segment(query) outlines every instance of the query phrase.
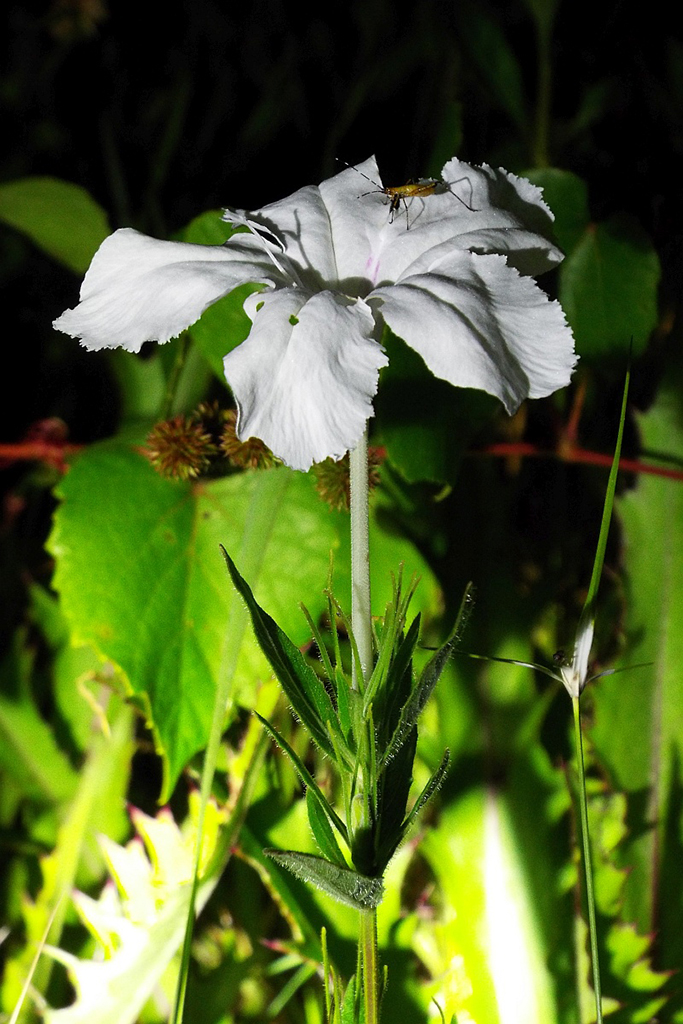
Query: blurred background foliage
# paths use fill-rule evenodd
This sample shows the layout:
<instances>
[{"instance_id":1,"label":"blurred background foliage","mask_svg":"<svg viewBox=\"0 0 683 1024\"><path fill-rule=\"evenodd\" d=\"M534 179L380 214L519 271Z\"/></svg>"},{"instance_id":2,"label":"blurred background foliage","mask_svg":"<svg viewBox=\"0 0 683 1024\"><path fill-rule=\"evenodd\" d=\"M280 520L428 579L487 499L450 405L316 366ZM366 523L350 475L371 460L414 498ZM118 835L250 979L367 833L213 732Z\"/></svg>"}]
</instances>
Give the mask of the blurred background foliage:
<instances>
[{"instance_id":1,"label":"blurred background foliage","mask_svg":"<svg viewBox=\"0 0 683 1024\"><path fill-rule=\"evenodd\" d=\"M613 1021L683 1020L683 964L683 766L683 650L683 428L680 300L682 259L683 40L661 0L647 7L526 0L497 3L425 0L403 9L384 0L305 8L276 0L230 5L202 0L150 10L91 0L58 0L4 7L0 83L0 269L6 341L0 443L46 437L85 446L62 481L59 467L2 455L0 690L2 880L0 923L6 922L4 1008L9 1013L32 953L24 940L40 936L54 895L73 884L95 893L104 873L93 834L127 839L124 796L151 813L202 742L180 718L176 687L196 696L200 670L183 679L157 663L188 588L208 648L229 610L227 582L208 561L219 540L236 544L260 486L308 556L305 593L277 535L261 575L268 610L290 615L298 643L307 639L295 605L303 598L317 614L330 546L344 567L344 514L318 511L306 482L244 484L237 475L195 487L164 483L131 451L160 412L177 345L142 354L87 353L50 325L76 299L80 277L107 230L129 225L158 236L220 242L212 209L262 206L374 152L387 183L435 174L450 156L525 173L544 188L567 260L540 283L562 300L582 357L571 388L550 400L527 404L511 422L483 397L442 387L395 338L372 429L386 456L375 502L375 596L381 613L389 572L401 560L420 571L427 643L445 635L468 579L478 590L465 648L479 653L551 663L557 647L570 646L590 575L608 469L590 458L613 450L628 345L633 338L634 369L617 519L610 537L597 626L596 670L648 661L650 667L602 679L586 692L605 994L615 1000ZM397 859L381 937L390 972L387 1020L424 1021L431 993L462 1023L571 1022L591 1019L572 816L568 701L527 670L459 659L437 693L419 749L426 778L447 742L455 762L420 853L407 847ZM263 862L262 844L310 845L295 779L279 758L270 758L240 837L240 853L220 880L198 936L187 1020L319 1021L316 933L327 918L333 959L348 976L353 970L353 920ZM190 411L202 398L230 399L212 369L225 346L241 341L238 304L209 312L191 333L194 375L184 374L173 411ZM143 584L165 568L166 533L140 558L140 540L163 522L188 555L152 619L161 633L142 658L133 626L147 614ZM73 911L63 906L51 936L67 948L88 953ZM63 976L46 968L35 984L54 1004L71 999ZM207 717L214 664L187 719ZM177 816L185 814L187 783L182 779L170 801ZM138 724L116 694L134 690ZM164 1019L158 992L142 1019ZM112 690L104 739L101 687ZM257 698L252 667L252 685L239 692L247 707ZM232 740L242 737L244 718L236 710Z\"/></svg>"}]
</instances>

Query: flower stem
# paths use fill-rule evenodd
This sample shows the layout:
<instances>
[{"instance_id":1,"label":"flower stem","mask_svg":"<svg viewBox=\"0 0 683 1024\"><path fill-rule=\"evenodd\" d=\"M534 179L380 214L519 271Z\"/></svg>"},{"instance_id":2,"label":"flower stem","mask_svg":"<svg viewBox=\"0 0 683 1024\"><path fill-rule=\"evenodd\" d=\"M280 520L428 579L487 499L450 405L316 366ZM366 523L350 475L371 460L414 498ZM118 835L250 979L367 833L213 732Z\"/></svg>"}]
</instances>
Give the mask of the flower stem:
<instances>
[{"instance_id":1,"label":"flower stem","mask_svg":"<svg viewBox=\"0 0 683 1024\"><path fill-rule=\"evenodd\" d=\"M583 747L580 715L579 696L572 698L574 718L576 752L579 776L579 799L580 807L587 908L588 912L593 982L596 1007L596 1024L602 1024L602 1009L601 986L593 882L590 847Z\"/></svg>"},{"instance_id":2,"label":"flower stem","mask_svg":"<svg viewBox=\"0 0 683 1024\"><path fill-rule=\"evenodd\" d=\"M379 1024L379 1010L378 987L379 976L377 938L377 913L375 908L360 912L361 924L361 933L360 937L363 993L365 1016L365 1024Z\"/></svg>"},{"instance_id":3,"label":"flower stem","mask_svg":"<svg viewBox=\"0 0 683 1024\"><path fill-rule=\"evenodd\" d=\"M350 452L350 508L351 542L352 620L352 628L358 651L360 666L353 665L352 685L359 690L363 681L368 679L372 670L373 642L370 591L369 532L368 440L366 428L357 446ZM360 910L359 963L361 967L365 1024L379 1024L379 982L376 909ZM363 826L369 828L370 818L367 791L363 796L364 819ZM363 770L359 777L362 785L368 786L370 775ZM359 670L363 678L358 678Z\"/></svg>"},{"instance_id":4,"label":"flower stem","mask_svg":"<svg viewBox=\"0 0 683 1024\"><path fill-rule=\"evenodd\" d=\"M190 339L189 335L187 331L183 331L179 338L178 347L178 351L168 379L160 413L160 419L167 419L172 415L173 406L181 375L185 365L189 349Z\"/></svg>"},{"instance_id":5,"label":"flower stem","mask_svg":"<svg viewBox=\"0 0 683 1024\"><path fill-rule=\"evenodd\" d=\"M372 669L372 628L370 594L369 535L368 444L366 429L357 445L350 453L350 504L351 550L352 627L359 654L360 664L363 679L367 679ZM357 667L354 663L352 676L354 689L360 688Z\"/></svg>"}]
</instances>

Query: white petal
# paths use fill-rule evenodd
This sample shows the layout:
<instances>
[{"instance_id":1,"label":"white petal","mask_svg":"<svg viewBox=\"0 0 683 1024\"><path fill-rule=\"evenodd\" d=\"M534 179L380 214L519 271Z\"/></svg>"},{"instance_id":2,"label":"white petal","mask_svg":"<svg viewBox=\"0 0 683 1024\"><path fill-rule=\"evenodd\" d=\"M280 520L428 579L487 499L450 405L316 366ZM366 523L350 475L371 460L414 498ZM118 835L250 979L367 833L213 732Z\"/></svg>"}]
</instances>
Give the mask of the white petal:
<instances>
[{"instance_id":1,"label":"white petal","mask_svg":"<svg viewBox=\"0 0 683 1024\"><path fill-rule=\"evenodd\" d=\"M578 627L572 666L579 681L579 693L583 690L587 682L588 662L592 645L594 632L594 618L592 612L582 614Z\"/></svg>"},{"instance_id":2,"label":"white petal","mask_svg":"<svg viewBox=\"0 0 683 1024\"><path fill-rule=\"evenodd\" d=\"M376 392L379 369L388 362L382 347L374 338L376 324L366 303L326 291L310 295L297 288L264 294L248 339L224 358L225 376L235 396L239 411L238 432L242 440L252 436L262 439L283 461L293 468L305 470L328 456L338 459L358 441L372 412L372 400Z\"/></svg>"},{"instance_id":3,"label":"white petal","mask_svg":"<svg viewBox=\"0 0 683 1024\"><path fill-rule=\"evenodd\" d=\"M246 216L250 223L262 226L271 232L283 245L286 251L286 258L297 268L302 283L312 290L318 290L323 282L336 279L336 270L329 218L318 186L305 186L290 196L255 211L237 211L240 219ZM231 209L225 209L224 219L231 221Z\"/></svg>"},{"instance_id":4,"label":"white petal","mask_svg":"<svg viewBox=\"0 0 683 1024\"><path fill-rule=\"evenodd\" d=\"M419 353L432 373L456 386L483 390L498 397L511 415L524 399L543 397L568 384L576 361L572 336L559 303L550 301L532 279L522 277L500 256L485 256L456 252L425 273L407 277L395 285L377 289L368 298L368 303L379 311L391 330Z\"/></svg>"},{"instance_id":5,"label":"white petal","mask_svg":"<svg viewBox=\"0 0 683 1024\"><path fill-rule=\"evenodd\" d=\"M380 253L401 231L401 226L391 222L388 197L383 194L376 161L373 156L356 167L346 169L316 186L305 187L285 199L248 213L249 220L270 229L285 244L287 257L296 267L303 285L313 291L329 287L349 294L362 295L367 293L376 281L372 274ZM230 211L226 210L225 219L230 220Z\"/></svg>"},{"instance_id":6,"label":"white petal","mask_svg":"<svg viewBox=\"0 0 683 1024\"><path fill-rule=\"evenodd\" d=\"M392 213L375 158L371 158L321 183L320 192L329 215L338 278L346 290L363 294L361 281L372 287L393 281L406 274L414 263L427 256L433 261L432 251L439 247L449 252L455 249L507 255L509 263L525 274L534 275L550 269L562 260L562 254L552 241L552 214L542 200L541 191L526 180L486 166L477 168L453 159L444 168L442 182L435 181L434 194L399 199L399 209Z\"/></svg>"},{"instance_id":7,"label":"white petal","mask_svg":"<svg viewBox=\"0 0 683 1024\"><path fill-rule=\"evenodd\" d=\"M405 231L405 221L391 214L389 197L385 194L376 161L374 156L355 166L347 168L332 178L321 183L320 189L330 220L338 279L345 291L365 294L378 282L377 273L383 254Z\"/></svg>"},{"instance_id":8,"label":"white petal","mask_svg":"<svg viewBox=\"0 0 683 1024\"><path fill-rule=\"evenodd\" d=\"M122 347L137 353L144 341L166 342L196 321L208 306L241 284L251 282L275 282L281 278L256 239L248 235L235 235L225 246L207 246L153 239L129 228L117 230L104 241L95 255L82 284L79 305L61 315L54 323L55 328L81 340L88 349Z\"/></svg>"}]
</instances>

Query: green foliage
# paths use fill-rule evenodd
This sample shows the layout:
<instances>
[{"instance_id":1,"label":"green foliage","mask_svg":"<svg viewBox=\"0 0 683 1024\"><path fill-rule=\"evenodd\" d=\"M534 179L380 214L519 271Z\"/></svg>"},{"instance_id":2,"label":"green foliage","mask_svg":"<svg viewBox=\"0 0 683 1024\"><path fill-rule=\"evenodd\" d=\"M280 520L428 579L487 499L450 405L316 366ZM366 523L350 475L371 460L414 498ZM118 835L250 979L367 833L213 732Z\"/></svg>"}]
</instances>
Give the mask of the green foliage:
<instances>
[{"instance_id":1,"label":"green foliage","mask_svg":"<svg viewBox=\"0 0 683 1024\"><path fill-rule=\"evenodd\" d=\"M676 626L682 614L680 581L682 569L681 528L683 513L679 484L669 479L642 478L622 496L619 509L629 555L626 578L628 615L624 624L625 641L619 664L625 671L602 680L595 696L595 719L592 734L598 756L606 766L615 786L629 794L629 837L622 856L629 869L624 896L626 912L642 934L657 930L659 967L676 969L683 955L680 931L681 895L677 880L681 853L680 819L682 786L683 712L680 681L681 632ZM653 457L683 458L683 435L678 374L666 381L654 406L638 418L644 444ZM635 663L643 667L628 670Z\"/></svg>"},{"instance_id":2,"label":"green foliage","mask_svg":"<svg viewBox=\"0 0 683 1024\"><path fill-rule=\"evenodd\" d=\"M544 189L544 196L556 217L555 229L558 242L567 255L559 269L559 297L575 336L578 354L591 360L621 357L632 338L634 357L642 354L657 322L660 263L652 242L634 219L618 213L598 224L591 220L587 184L575 175L554 168L528 172L528 178Z\"/></svg>"},{"instance_id":3,"label":"green foliage","mask_svg":"<svg viewBox=\"0 0 683 1024\"><path fill-rule=\"evenodd\" d=\"M49 546L59 561L55 583L78 640L90 643L124 670L132 693L142 700L166 768L162 799L166 799L189 758L206 745L217 676L236 658L233 700L252 701L255 682L265 671L264 664L244 642L244 627L231 612L230 596L218 589L210 565L220 562L219 543L227 541L239 546L247 524L257 532L260 561L254 573L266 572L264 592L302 643L306 632L293 605L304 566L309 588L326 576L329 550L336 544L329 520L308 479L281 468L257 475L241 474L193 485L164 480L132 446L115 442L96 446L78 458L60 486L61 504ZM265 518L262 525L252 519L257 508ZM225 622L230 621L233 632L226 635Z\"/></svg>"},{"instance_id":4,"label":"green foliage","mask_svg":"<svg viewBox=\"0 0 683 1024\"><path fill-rule=\"evenodd\" d=\"M106 213L92 198L86 190L75 184L48 177L31 177L0 185L0 220L26 235L50 256L78 274L84 274L95 252L110 230Z\"/></svg>"},{"instance_id":5,"label":"green foliage","mask_svg":"<svg viewBox=\"0 0 683 1024\"><path fill-rule=\"evenodd\" d=\"M453 636L428 662L419 675L413 671L413 659L419 635L419 616L405 632L406 617L415 584L404 593L398 580L392 601L387 608L378 641L377 658L370 678L356 690L338 661L339 643L336 624L337 606L329 595L332 659L325 651L325 638L317 631L314 638L322 655L323 682L275 621L259 605L227 552L223 551L232 582L247 603L257 641L282 686L294 714L335 768L342 789L345 821L340 818L294 750L271 724L265 723L270 734L290 758L303 784L307 786L307 809L312 832L325 859L293 851L266 851L275 861L339 901L361 910L378 907L383 895L382 874L418 814L442 782L448 762L448 753L408 814L406 809L411 783L417 739L417 722L460 635L467 600L463 603ZM348 867L333 830L345 845L353 868Z\"/></svg>"},{"instance_id":6,"label":"green foliage","mask_svg":"<svg viewBox=\"0 0 683 1024\"><path fill-rule=\"evenodd\" d=\"M591 1019L587 934L580 907L565 694L555 681L525 669L572 643L590 575L607 472L580 464L584 456L612 452L627 351L633 338L633 404L627 418L623 452L640 471L622 474L600 588L592 671L600 676L582 698L590 754L589 791L603 984L614 1024L681 1020L683 791L681 472L683 465L680 347L678 171L683 52L661 5L642 18L621 9L536 0L500 5L421 3L404 16L389 2L352 3L345 16L321 9L312 32L284 28L281 9L260 20L243 4L221 19L204 0L149 31L132 8L98 24L101 5L52 5L41 19L9 17L0 102L7 125L0 191L0 269L13 362L0 442L15 442L48 416L60 416L84 447L57 488L58 510L45 558L55 471L2 452L0 731L0 837L4 857L0 917L11 931L3 947L2 1011L11 1014L56 905L47 943L80 958L69 966L114 977L112 961L95 962L67 897L74 888L98 892L104 867L95 834L125 841L125 800L154 804L158 791L156 759L122 692L144 709L164 764L163 796L184 807L186 784L173 785L206 742L218 678L233 674L214 793L228 804L263 726L285 754L260 763L247 825L231 835L237 850L197 925L185 1021L322 1023L355 1024L363 1012L353 947L355 912L307 886L262 851L291 845L359 878L348 852L359 818L345 791L329 781L331 765L362 748L374 771L390 770L374 791L383 827L356 845L359 858L385 857L439 784L439 814L428 805L424 842L399 846L382 876L385 896L378 910L381 956L390 967L382 1020L423 1024L438 1002L447 1021L570 1024ZM398 564L423 576L416 598L423 641L438 650L469 578L477 587L466 645L500 661L450 660L413 728L430 690L409 620L383 682L398 696L385 715L345 685L349 657L340 625L339 645L315 671L333 707L311 689L311 713L332 758L283 709L257 697L271 669L249 634L246 608L224 585L221 542L287 637L292 662L316 633L327 642L328 599L319 595L334 551L334 591L349 606L347 519L318 505L311 482L279 470L177 484L158 478L134 448L159 416L192 410L204 397L226 399L221 359L249 330L240 289L211 307L185 338L138 357L120 352L91 356L50 330L51 319L76 298L78 280L111 225L134 225L157 236L220 245L231 231L214 208L223 201L254 208L332 173L336 156L352 160L376 150L387 181L437 173L452 154L525 173L544 189L566 261L540 283L564 302L582 356L574 387L548 402L530 403L510 424L490 400L436 382L396 338L377 398L373 437L384 460L372 518L373 612L383 614ZM123 1022L152 978L151 961L133 957L120 905L115 916L132 966L107 1004ZM33 990L55 1007L70 1001L59 967L43 954L32 977ZM320 994L320 961L334 994ZM165 1016L148 1001L140 1021ZM326 954L317 938L324 919L330 938ZM240 702L262 714L247 726ZM647 472L649 463L676 475L661 479ZM175 948L185 922L169 922ZM451 748L451 768L444 778L443 747Z\"/></svg>"}]
</instances>

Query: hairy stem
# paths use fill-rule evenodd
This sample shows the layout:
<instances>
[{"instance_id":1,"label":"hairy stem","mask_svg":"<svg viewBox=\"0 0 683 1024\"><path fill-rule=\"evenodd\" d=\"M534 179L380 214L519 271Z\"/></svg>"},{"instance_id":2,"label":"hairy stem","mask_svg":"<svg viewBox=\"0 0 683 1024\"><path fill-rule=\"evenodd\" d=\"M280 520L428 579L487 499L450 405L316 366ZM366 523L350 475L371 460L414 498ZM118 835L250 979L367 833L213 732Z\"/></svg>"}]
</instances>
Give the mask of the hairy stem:
<instances>
[{"instance_id":1,"label":"hairy stem","mask_svg":"<svg viewBox=\"0 0 683 1024\"><path fill-rule=\"evenodd\" d=\"M350 502L351 548L352 612L352 627L358 650L363 679L367 679L372 669L372 629L370 595L368 455L367 435L366 429L357 445L350 453ZM355 663L353 669L353 686L358 690L360 682Z\"/></svg>"},{"instance_id":2,"label":"hairy stem","mask_svg":"<svg viewBox=\"0 0 683 1024\"><path fill-rule=\"evenodd\" d=\"M379 979L377 937L377 914L376 909L360 911L360 924L361 932L360 937L363 993L365 1016L365 1024L379 1024L379 999L378 995Z\"/></svg>"}]
</instances>

